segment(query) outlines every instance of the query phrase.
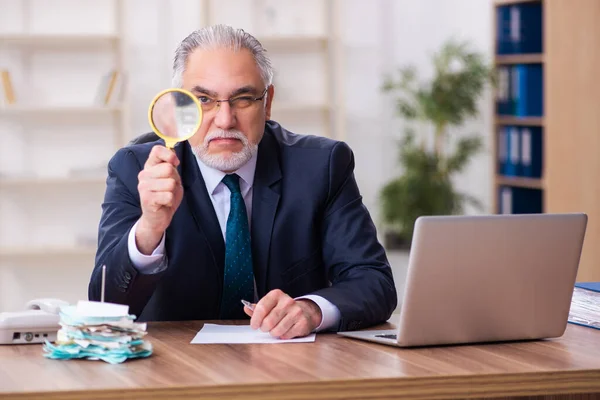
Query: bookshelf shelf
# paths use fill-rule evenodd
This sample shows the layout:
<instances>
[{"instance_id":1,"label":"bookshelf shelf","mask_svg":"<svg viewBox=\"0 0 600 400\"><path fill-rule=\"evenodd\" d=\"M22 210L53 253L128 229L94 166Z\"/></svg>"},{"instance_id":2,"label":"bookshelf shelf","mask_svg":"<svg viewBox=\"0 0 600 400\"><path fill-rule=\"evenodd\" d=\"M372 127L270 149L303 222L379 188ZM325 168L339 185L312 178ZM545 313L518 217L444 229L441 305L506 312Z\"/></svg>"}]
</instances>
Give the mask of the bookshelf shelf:
<instances>
[{"instance_id":1,"label":"bookshelf shelf","mask_svg":"<svg viewBox=\"0 0 600 400\"><path fill-rule=\"evenodd\" d=\"M66 105L51 105L47 106L39 105L20 105L17 104L1 107L0 108L0 113L2 114L31 116L33 114L93 114L116 113L122 112L125 107L121 105L109 106L92 105L88 106Z\"/></svg>"},{"instance_id":2,"label":"bookshelf shelf","mask_svg":"<svg viewBox=\"0 0 600 400\"><path fill-rule=\"evenodd\" d=\"M517 4L526 3L539 2L543 0L495 0L495 5L498 6L510 5Z\"/></svg>"},{"instance_id":3,"label":"bookshelf shelf","mask_svg":"<svg viewBox=\"0 0 600 400\"><path fill-rule=\"evenodd\" d=\"M329 40L327 36L315 35L288 35L284 36L268 36L258 37L258 39L267 50L276 49L280 50L283 49L293 51L304 49L313 49L326 48L328 44Z\"/></svg>"},{"instance_id":4,"label":"bookshelf shelf","mask_svg":"<svg viewBox=\"0 0 600 400\"><path fill-rule=\"evenodd\" d=\"M545 55L540 53L541 54L531 54L497 55L495 58L495 63L498 65L524 64L529 64L544 63Z\"/></svg>"},{"instance_id":5,"label":"bookshelf shelf","mask_svg":"<svg viewBox=\"0 0 600 400\"><path fill-rule=\"evenodd\" d=\"M48 186L73 185L101 185L106 183L106 178L98 176L99 177L25 177L8 177L0 178L0 187L25 187L45 185Z\"/></svg>"},{"instance_id":6,"label":"bookshelf shelf","mask_svg":"<svg viewBox=\"0 0 600 400\"><path fill-rule=\"evenodd\" d=\"M55 47L68 47L75 46L75 47L91 45L116 44L121 38L115 34L82 34L78 33L64 34L47 34L39 33L21 34L17 33L15 34L0 34L0 43L7 45L14 45L32 47L46 47L50 46Z\"/></svg>"},{"instance_id":7,"label":"bookshelf shelf","mask_svg":"<svg viewBox=\"0 0 600 400\"><path fill-rule=\"evenodd\" d=\"M544 126L544 117L523 117L501 116L497 116L495 120L496 125L505 125L528 126Z\"/></svg>"},{"instance_id":8,"label":"bookshelf shelf","mask_svg":"<svg viewBox=\"0 0 600 400\"><path fill-rule=\"evenodd\" d=\"M23 258L56 257L95 257L96 248L92 246L32 246L30 247L20 246L18 247L6 247L0 248L0 258Z\"/></svg>"},{"instance_id":9,"label":"bookshelf shelf","mask_svg":"<svg viewBox=\"0 0 600 400\"><path fill-rule=\"evenodd\" d=\"M544 189L544 183L542 179L531 178L519 177L509 177L498 175L496 178L496 184L498 185L516 187L534 189Z\"/></svg>"},{"instance_id":10,"label":"bookshelf shelf","mask_svg":"<svg viewBox=\"0 0 600 400\"><path fill-rule=\"evenodd\" d=\"M272 110L274 114L283 113L306 113L325 112L329 112L330 108L328 105L314 104L288 103L288 104L282 103L284 104L274 104Z\"/></svg>"}]
</instances>

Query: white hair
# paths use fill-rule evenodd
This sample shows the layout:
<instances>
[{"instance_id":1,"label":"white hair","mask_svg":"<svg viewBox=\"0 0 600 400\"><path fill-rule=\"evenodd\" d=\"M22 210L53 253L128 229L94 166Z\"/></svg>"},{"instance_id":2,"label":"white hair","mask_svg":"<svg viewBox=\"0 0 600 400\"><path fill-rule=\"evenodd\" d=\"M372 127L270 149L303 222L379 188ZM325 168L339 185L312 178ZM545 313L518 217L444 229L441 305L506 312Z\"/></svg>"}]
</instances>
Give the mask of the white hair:
<instances>
[{"instance_id":1,"label":"white hair","mask_svg":"<svg viewBox=\"0 0 600 400\"><path fill-rule=\"evenodd\" d=\"M172 83L174 87L182 87L182 78L187 62L189 55L196 49L228 48L238 52L241 49L246 49L250 51L260 71L265 87L272 84L274 72L270 60L261 44L255 37L241 29L235 29L229 26L223 25L216 25L203 28L195 31L190 34L180 43L175 52L173 67Z\"/></svg>"}]
</instances>

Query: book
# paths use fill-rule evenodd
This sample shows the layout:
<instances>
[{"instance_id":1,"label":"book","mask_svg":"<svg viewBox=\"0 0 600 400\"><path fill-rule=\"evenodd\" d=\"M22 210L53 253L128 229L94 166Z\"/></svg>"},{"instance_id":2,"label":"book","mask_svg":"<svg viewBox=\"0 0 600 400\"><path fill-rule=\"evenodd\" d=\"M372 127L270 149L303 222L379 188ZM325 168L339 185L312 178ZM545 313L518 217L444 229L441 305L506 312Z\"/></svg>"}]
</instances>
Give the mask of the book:
<instances>
[{"instance_id":1,"label":"book","mask_svg":"<svg viewBox=\"0 0 600 400\"><path fill-rule=\"evenodd\" d=\"M592 328L600 330L600 282L589 282L585 283L579 283L575 285L570 309L569 313L568 322L574 324Z\"/></svg>"},{"instance_id":2,"label":"book","mask_svg":"<svg viewBox=\"0 0 600 400\"><path fill-rule=\"evenodd\" d=\"M6 101L6 104L10 105L16 102L14 91L11 80L9 70L1 70L0 75L4 92L4 96Z\"/></svg>"}]
</instances>

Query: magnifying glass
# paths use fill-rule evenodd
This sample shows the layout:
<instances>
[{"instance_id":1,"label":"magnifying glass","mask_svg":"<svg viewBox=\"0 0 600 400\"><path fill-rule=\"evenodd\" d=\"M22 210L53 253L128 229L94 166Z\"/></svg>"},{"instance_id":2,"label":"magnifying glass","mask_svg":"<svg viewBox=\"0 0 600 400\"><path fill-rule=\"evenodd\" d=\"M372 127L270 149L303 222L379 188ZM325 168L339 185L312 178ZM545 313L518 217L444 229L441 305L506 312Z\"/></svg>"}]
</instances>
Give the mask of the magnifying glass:
<instances>
[{"instance_id":1,"label":"magnifying glass","mask_svg":"<svg viewBox=\"0 0 600 400\"><path fill-rule=\"evenodd\" d=\"M149 123L155 133L164 140L167 148L173 149L176 144L187 140L194 135L201 125L202 119L202 110L200 102L193 94L186 90L178 88L171 88L162 91L155 96L150 105L148 112Z\"/></svg>"}]
</instances>

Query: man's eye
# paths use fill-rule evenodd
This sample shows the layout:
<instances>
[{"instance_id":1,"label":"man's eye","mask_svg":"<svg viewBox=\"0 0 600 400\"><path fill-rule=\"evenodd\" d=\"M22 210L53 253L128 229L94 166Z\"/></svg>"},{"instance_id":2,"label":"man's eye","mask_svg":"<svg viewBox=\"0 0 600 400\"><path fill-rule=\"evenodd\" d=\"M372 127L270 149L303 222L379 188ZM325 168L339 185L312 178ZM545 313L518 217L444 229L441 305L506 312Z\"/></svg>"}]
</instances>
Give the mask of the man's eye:
<instances>
[{"instance_id":1,"label":"man's eye","mask_svg":"<svg viewBox=\"0 0 600 400\"><path fill-rule=\"evenodd\" d=\"M243 106L247 106L253 102L253 98L248 96L241 96L243 97L239 97L232 99L232 103L233 103L238 106L243 107Z\"/></svg>"},{"instance_id":2,"label":"man's eye","mask_svg":"<svg viewBox=\"0 0 600 400\"><path fill-rule=\"evenodd\" d=\"M208 104L213 101L212 100L211 98L204 96L199 96L198 99L202 104Z\"/></svg>"}]
</instances>

